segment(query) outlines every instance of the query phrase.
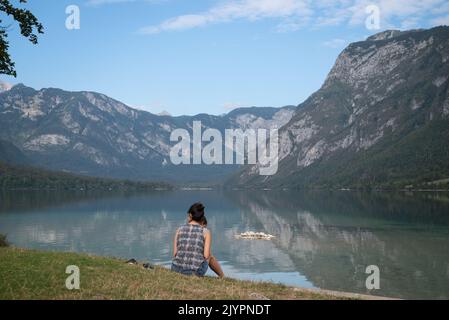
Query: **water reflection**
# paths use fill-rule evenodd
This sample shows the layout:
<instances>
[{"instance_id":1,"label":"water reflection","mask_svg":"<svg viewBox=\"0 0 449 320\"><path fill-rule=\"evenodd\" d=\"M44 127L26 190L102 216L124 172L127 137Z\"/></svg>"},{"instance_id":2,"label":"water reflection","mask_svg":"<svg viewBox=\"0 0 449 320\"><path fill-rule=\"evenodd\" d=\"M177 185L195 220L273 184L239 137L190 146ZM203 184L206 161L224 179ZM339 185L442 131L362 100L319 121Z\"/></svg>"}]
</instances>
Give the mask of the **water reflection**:
<instances>
[{"instance_id":1,"label":"water reflection","mask_svg":"<svg viewBox=\"0 0 449 320\"><path fill-rule=\"evenodd\" d=\"M365 288L365 267L374 264L381 268L381 290L370 293L391 296L413 298L449 298L449 252L447 248L449 244L449 204L447 194L400 194L379 193L361 194L346 192L332 192L324 194L320 192L290 193L286 192L274 193L264 193L232 194L232 199L244 207L261 221L266 231L280 236L275 243L284 251L288 253L296 268L317 286L323 288L346 291L369 293Z\"/></svg>"},{"instance_id":2,"label":"water reflection","mask_svg":"<svg viewBox=\"0 0 449 320\"><path fill-rule=\"evenodd\" d=\"M181 192L160 192L145 194L102 194L31 192L0 192L0 233L7 233L11 242L18 246L45 249L85 252L103 255L154 261L166 265L170 260L172 237L175 230L186 218L185 210L194 202L201 201L206 204L209 227L212 231L214 255L220 258L226 271L234 277L278 281L301 286L365 293L366 265L377 264L381 271L381 290L369 293L408 298L449 298L449 196L441 193L394 193L311 192L187 191ZM276 235L275 241L254 241L236 240L233 235L248 230L260 230Z\"/></svg>"}]
</instances>

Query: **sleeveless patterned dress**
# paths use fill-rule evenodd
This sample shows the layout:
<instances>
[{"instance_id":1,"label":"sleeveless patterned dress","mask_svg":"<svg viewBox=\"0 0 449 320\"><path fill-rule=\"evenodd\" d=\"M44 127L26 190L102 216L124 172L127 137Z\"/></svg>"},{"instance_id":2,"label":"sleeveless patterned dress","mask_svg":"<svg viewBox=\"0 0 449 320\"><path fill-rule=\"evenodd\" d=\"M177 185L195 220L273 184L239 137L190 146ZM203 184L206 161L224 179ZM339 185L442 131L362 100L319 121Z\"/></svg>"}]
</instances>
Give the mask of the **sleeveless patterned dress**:
<instances>
[{"instance_id":1,"label":"sleeveless patterned dress","mask_svg":"<svg viewBox=\"0 0 449 320\"><path fill-rule=\"evenodd\" d=\"M203 229L201 226L193 224L187 224L182 226L178 229L177 246L177 253L172 262L175 268L185 271L190 271L195 272L201 267L205 260L204 257L204 250L205 242L203 233Z\"/></svg>"}]
</instances>

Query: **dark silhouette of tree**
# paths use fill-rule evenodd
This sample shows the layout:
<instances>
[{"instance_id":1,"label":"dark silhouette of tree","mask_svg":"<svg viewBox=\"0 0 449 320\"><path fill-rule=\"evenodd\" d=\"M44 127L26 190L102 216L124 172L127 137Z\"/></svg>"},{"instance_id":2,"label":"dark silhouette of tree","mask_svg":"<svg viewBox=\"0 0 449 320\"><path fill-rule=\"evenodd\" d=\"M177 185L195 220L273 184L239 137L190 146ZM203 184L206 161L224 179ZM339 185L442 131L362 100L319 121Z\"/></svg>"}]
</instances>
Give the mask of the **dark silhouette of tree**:
<instances>
[{"instance_id":1,"label":"dark silhouette of tree","mask_svg":"<svg viewBox=\"0 0 449 320\"><path fill-rule=\"evenodd\" d=\"M23 9L11 4L10 0L0 0L0 11L9 16L19 23L21 34L33 44L37 44L38 40L37 33L43 34L43 26L33 14L29 10ZM9 47L9 42L7 41L8 33L7 35L8 27L0 26L0 74L7 74L16 77L15 65L10 56L8 51ZM19 0L20 3L26 3L28 0ZM0 25L2 24L2 20L0 20Z\"/></svg>"}]
</instances>

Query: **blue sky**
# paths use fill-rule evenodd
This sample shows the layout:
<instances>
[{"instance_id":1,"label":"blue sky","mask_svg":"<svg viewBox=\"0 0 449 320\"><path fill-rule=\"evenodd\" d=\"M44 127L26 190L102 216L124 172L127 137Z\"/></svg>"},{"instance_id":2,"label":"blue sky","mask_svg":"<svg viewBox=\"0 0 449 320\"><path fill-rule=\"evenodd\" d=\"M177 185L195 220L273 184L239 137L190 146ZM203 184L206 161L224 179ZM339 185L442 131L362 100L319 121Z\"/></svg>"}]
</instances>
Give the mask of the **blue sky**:
<instances>
[{"instance_id":1,"label":"blue sky","mask_svg":"<svg viewBox=\"0 0 449 320\"><path fill-rule=\"evenodd\" d=\"M165 110L174 115L203 113L220 114L239 106L280 106L300 103L320 87L339 53L350 42L361 40L374 33L387 29L427 28L432 26L449 23L449 0L382 0L378 1L350 0L333 1L329 0L133 0L29 0L28 6L45 26L45 33L36 47L18 35L18 25L12 25L10 29L10 52L16 64L18 78L1 76L1 80L13 83L23 83L35 88L54 87L75 91L84 90L101 92L134 107L157 113ZM80 30L68 30L65 25L67 15L65 11L68 5L79 5L81 16ZM367 6L376 4L380 14L380 30L371 30L366 27Z\"/></svg>"}]
</instances>

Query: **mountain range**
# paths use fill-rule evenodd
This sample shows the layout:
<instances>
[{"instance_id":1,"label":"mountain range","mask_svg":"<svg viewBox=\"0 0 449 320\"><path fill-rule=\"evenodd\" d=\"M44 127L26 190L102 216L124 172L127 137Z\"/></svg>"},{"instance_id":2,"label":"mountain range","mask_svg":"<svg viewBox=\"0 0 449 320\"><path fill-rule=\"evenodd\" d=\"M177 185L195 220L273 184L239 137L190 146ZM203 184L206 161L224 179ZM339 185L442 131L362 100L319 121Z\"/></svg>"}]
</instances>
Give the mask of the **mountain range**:
<instances>
[{"instance_id":1,"label":"mountain range","mask_svg":"<svg viewBox=\"0 0 449 320\"><path fill-rule=\"evenodd\" d=\"M449 27L437 27L432 29L406 31L388 30L351 44L340 54L321 88L300 105L280 108L240 108L219 116L204 114L174 117L167 114L158 115L135 109L102 94L93 92L70 92L53 88L37 90L21 84L12 86L0 85L0 161L25 164L86 175L143 180L161 180L169 182L183 182L214 183L227 180L226 185L239 188L361 188L367 187L396 188L438 185L439 181L448 182L449 172ZM169 159L169 152L174 143L170 141L170 133L177 128L191 131L193 121L201 121L204 128L226 129L279 128L279 168L277 174L270 176L259 176L256 165L212 165L174 166Z\"/></svg>"},{"instance_id":2,"label":"mountain range","mask_svg":"<svg viewBox=\"0 0 449 320\"><path fill-rule=\"evenodd\" d=\"M225 129L272 128L279 128L290 120L296 108L292 105L281 108L262 107L240 108L219 116L204 114L193 116L182 116L156 115L145 111L134 109L118 101L99 93L91 92L70 92L59 89L51 88L36 90L21 84L12 87L2 86L5 90L0 93L0 161L24 164L85 175L140 180L161 180L169 182L219 182L238 169L238 165L188 165L176 166L171 163L169 155L170 149L175 143L170 141L170 134L175 129L185 129L191 132L193 121L201 121L203 128L214 128L223 133Z\"/></svg>"},{"instance_id":3,"label":"mountain range","mask_svg":"<svg viewBox=\"0 0 449 320\"><path fill-rule=\"evenodd\" d=\"M448 183L449 173L449 27L438 27L428 30L413 30L404 32L392 30L379 33L363 41L350 44L339 56L321 88L300 105L292 118L280 131L279 169L276 175L264 177L257 175L253 167L247 167L232 178L228 184L241 187L282 188L399 188L434 187L440 183Z\"/></svg>"}]
</instances>

